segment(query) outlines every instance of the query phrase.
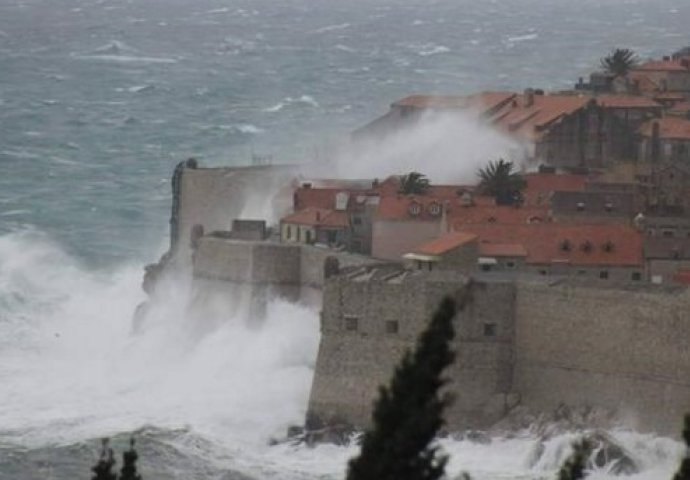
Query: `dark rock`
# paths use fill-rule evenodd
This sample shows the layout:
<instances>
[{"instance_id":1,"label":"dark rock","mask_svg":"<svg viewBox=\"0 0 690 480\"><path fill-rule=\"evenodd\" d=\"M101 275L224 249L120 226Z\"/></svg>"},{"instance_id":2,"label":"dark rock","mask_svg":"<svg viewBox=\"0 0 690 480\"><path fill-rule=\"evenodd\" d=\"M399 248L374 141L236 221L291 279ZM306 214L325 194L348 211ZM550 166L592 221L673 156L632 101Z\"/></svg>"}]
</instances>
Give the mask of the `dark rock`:
<instances>
[{"instance_id":1,"label":"dark rock","mask_svg":"<svg viewBox=\"0 0 690 480\"><path fill-rule=\"evenodd\" d=\"M593 447L589 462L592 467L600 469L606 468L608 472L614 475L630 475L639 473L640 467L631 454L611 436L607 433L602 431L595 431L585 436L585 439L589 441Z\"/></svg>"}]
</instances>

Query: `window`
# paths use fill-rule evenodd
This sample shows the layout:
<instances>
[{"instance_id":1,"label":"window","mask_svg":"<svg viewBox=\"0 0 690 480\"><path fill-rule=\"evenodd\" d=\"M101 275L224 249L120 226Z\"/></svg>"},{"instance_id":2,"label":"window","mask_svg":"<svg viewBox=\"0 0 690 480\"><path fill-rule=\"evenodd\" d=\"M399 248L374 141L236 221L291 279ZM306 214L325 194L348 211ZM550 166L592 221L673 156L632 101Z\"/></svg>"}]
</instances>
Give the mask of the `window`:
<instances>
[{"instance_id":1,"label":"window","mask_svg":"<svg viewBox=\"0 0 690 480\"><path fill-rule=\"evenodd\" d=\"M429 214L433 216L437 216L441 214L441 205L435 202L434 202L430 204L428 208Z\"/></svg>"},{"instance_id":2,"label":"window","mask_svg":"<svg viewBox=\"0 0 690 480\"><path fill-rule=\"evenodd\" d=\"M547 271L545 270L541 270L540 269L539 274L544 276L547 275Z\"/></svg>"},{"instance_id":3,"label":"window","mask_svg":"<svg viewBox=\"0 0 690 480\"><path fill-rule=\"evenodd\" d=\"M581 202L578 202L576 205L576 209L581 212L585 210L585 203Z\"/></svg>"},{"instance_id":4,"label":"window","mask_svg":"<svg viewBox=\"0 0 690 480\"><path fill-rule=\"evenodd\" d=\"M306 240L305 240L308 244L312 242L311 233L311 231L307 231L305 232L306 238Z\"/></svg>"},{"instance_id":5,"label":"window","mask_svg":"<svg viewBox=\"0 0 690 480\"><path fill-rule=\"evenodd\" d=\"M288 225L286 228L286 239L289 240L290 240L292 235L291 229L292 228Z\"/></svg>"},{"instance_id":6,"label":"window","mask_svg":"<svg viewBox=\"0 0 690 480\"><path fill-rule=\"evenodd\" d=\"M421 210L421 206L418 202L414 202L409 205L408 210L409 214L413 216L416 216L420 214Z\"/></svg>"},{"instance_id":7,"label":"window","mask_svg":"<svg viewBox=\"0 0 690 480\"><path fill-rule=\"evenodd\" d=\"M354 316L345 316L345 329L348 331L357 331L358 329L358 317Z\"/></svg>"},{"instance_id":8,"label":"window","mask_svg":"<svg viewBox=\"0 0 690 480\"><path fill-rule=\"evenodd\" d=\"M511 261L507 261L506 263L506 267L509 268L515 268L515 262Z\"/></svg>"},{"instance_id":9,"label":"window","mask_svg":"<svg viewBox=\"0 0 690 480\"><path fill-rule=\"evenodd\" d=\"M353 224L356 225L360 225L362 224L362 220L361 217L354 217L353 220Z\"/></svg>"},{"instance_id":10,"label":"window","mask_svg":"<svg viewBox=\"0 0 690 480\"><path fill-rule=\"evenodd\" d=\"M483 326L483 330L484 336L489 337L495 337L497 332L497 325L494 323L485 323Z\"/></svg>"},{"instance_id":11,"label":"window","mask_svg":"<svg viewBox=\"0 0 690 480\"><path fill-rule=\"evenodd\" d=\"M484 263L481 267L483 272L484 271L487 272L491 270L491 265L485 264Z\"/></svg>"},{"instance_id":12,"label":"window","mask_svg":"<svg viewBox=\"0 0 690 480\"><path fill-rule=\"evenodd\" d=\"M603 270L599 272L599 278L602 279L608 279L609 277L609 272L605 270Z\"/></svg>"},{"instance_id":13,"label":"window","mask_svg":"<svg viewBox=\"0 0 690 480\"><path fill-rule=\"evenodd\" d=\"M570 241L566 239L561 242L560 247L561 250L567 252L571 250L572 248L571 242Z\"/></svg>"},{"instance_id":14,"label":"window","mask_svg":"<svg viewBox=\"0 0 690 480\"><path fill-rule=\"evenodd\" d=\"M386 326L385 324L386 329L386 333L391 334L397 334L399 330L399 326L398 321L394 320L388 320L390 321L386 321Z\"/></svg>"},{"instance_id":15,"label":"window","mask_svg":"<svg viewBox=\"0 0 690 480\"><path fill-rule=\"evenodd\" d=\"M634 281L640 281L641 279L641 273L639 272L633 272L631 276L631 279Z\"/></svg>"},{"instance_id":16,"label":"window","mask_svg":"<svg viewBox=\"0 0 690 480\"><path fill-rule=\"evenodd\" d=\"M586 270L578 270L577 273L578 276L583 276L587 274Z\"/></svg>"},{"instance_id":17,"label":"window","mask_svg":"<svg viewBox=\"0 0 690 480\"><path fill-rule=\"evenodd\" d=\"M671 238L675 236L675 232L672 230L665 230L662 232L662 236L667 238Z\"/></svg>"}]
</instances>

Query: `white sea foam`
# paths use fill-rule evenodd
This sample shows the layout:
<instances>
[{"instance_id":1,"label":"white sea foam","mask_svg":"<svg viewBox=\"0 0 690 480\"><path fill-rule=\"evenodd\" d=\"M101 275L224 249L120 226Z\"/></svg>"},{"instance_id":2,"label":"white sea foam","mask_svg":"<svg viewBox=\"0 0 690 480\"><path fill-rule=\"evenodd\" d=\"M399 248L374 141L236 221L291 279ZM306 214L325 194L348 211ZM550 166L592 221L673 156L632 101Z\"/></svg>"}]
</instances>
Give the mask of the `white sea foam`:
<instances>
[{"instance_id":1,"label":"white sea foam","mask_svg":"<svg viewBox=\"0 0 690 480\"><path fill-rule=\"evenodd\" d=\"M81 55L73 54L73 57L82 60L87 60L109 62L132 63L151 63L170 64L174 64L178 62L178 59L159 57L146 57L123 55Z\"/></svg>"},{"instance_id":2,"label":"white sea foam","mask_svg":"<svg viewBox=\"0 0 690 480\"><path fill-rule=\"evenodd\" d=\"M538 33L531 33L529 34L521 35L508 37L506 42L514 43L523 42L536 39L539 37Z\"/></svg>"},{"instance_id":3,"label":"white sea foam","mask_svg":"<svg viewBox=\"0 0 690 480\"><path fill-rule=\"evenodd\" d=\"M303 421L318 340L318 316L314 311L279 300L270 303L266 320L261 328L247 328L242 308L205 298L206 314L213 311L218 318L201 317L188 307L197 294L188 283L175 278L165 281L139 333L132 334L131 312L144 297L140 289L141 268L128 265L111 272L94 272L84 268L41 232L25 230L0 237L0 383L0 443L33 446L64 444L154 425L161 429L183 429L167 440L178 449L201 456L214 465L239 470L259 478L312 479L343 479L348 459L357 453L357 446L339 447L324 444L313 448L286 443L269 447L268 438L283 435L287 425ZM574 434L559 435L544 442L540 455L533 454L541 440L527 433L509 438L492 438L489 444L447 439L438 442L444 452L450 455L449 479L467 470L477 480L551 478L569 454ZM670 479L683 451L681 444L668 439L624 431L610 433L631 453L643 470L630 480ZM595 471L590 478L604 480L615 478L604 468Z\"/></svg>"},{"instance_id":4,"label":"white sea foam","mask_svg":"<svg viewBox=\"0 0 690 480\"><path fill-rule=\"evenodd\" d=\"M488 161L498 158L512 158L519 160L520 147L513 140L477 120L477 115L469 113L448 114L432 113L426 115L419 121L381 138L373 138L363 139L355 144L346 146L332 154L333 162L326 168L331 169L330 176L337 174L347 178L383 178L392 174L402 174L412 171L418 171L425 174L433 181L448 183L476 183L476 171Z\"/></svg>"},{"instance_id":5,"label":"white sea foam","mask_svg":"<svg viewBox=\"0 0 690 480\"><path fill-rule=\"evenodd\" d=\"M350 23L341 23L343 24L338 24L330 25L317 29L312 33L316 33L318 34L347 29L351 26Z\"/></svg>"},{"instance_id":6,"label":"white sea foam","mask_svg":"<svg viewBox=\"0 0 690 480\"><path fill-rule=\"evenodd\" d=\"M0 391L0 440L29 445L69 442L135 429L150 423L162 428L186 427L237 448L264 445L270 436L283 434L288 424L303 421L318 337L318 317L313 311L278 300L269 305L267 320L261 329L249 329L232 305L225 306L223 321L210 328L209 318L198 318L188 308L192 293L184 282L172 281L165 285L164 300L152 308L140 333L132 335L132 312L144 296L140 289L141 268L127 266L109 274L88 272L40 232L26 231L0 237L0 380L4 386Z\"/></svg>"},{"instance_id":7,"label":"white sea foam","mask_svg":"<svg viewBox=\"0 0 690 480\"><path fill-rule=\"evenodd\" d=\"M296 98L290 97L286 97L280 102L270 107L263 109L264 112L271 113L279 112L286 107L293 106L308 106L318 108L319 106L318 102L311 96L307 95L303 95Z\"/></svg>"}]
</instances>

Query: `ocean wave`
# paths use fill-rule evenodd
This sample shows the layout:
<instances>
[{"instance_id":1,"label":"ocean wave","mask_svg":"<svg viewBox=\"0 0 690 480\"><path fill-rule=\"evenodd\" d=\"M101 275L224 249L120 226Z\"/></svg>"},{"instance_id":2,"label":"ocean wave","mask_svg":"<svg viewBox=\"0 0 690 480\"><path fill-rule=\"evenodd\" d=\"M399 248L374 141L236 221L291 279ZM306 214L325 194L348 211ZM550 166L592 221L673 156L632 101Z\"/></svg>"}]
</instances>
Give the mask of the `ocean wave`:
<instances>
[{"instance_id":1,"label":"ocean wave","mask_svg":"<svg viewBox=\"0 0 690 480\"><path fill-rule=\"evenodd\" d=\"M424 43L420 44L416 43L406 45L409 49L413 50L417 55L422 56L431 56L450 52L452 50L448 47L443 45L438 45L434 43Z\"/></svg>"},{"instance_id":2,"label":"ocean wave","mask_svg":"<svg viewBox=\"0 0 690 480\"><path fill-rule=\"evenodd\" d=\"M307 95L303 95L296 98L290 97L286 97L280 102L270 107L263 109L264 112L270 113L274 113L278 112L282 110L286 107L293 106L307 106L315 108L318 108L319 106L318 102L311 96Z\"/></svg>"},{"instance_id":3,"label":"ocean wave","mask_svg":"<svg viewBox=\"0 0 690 480\"><path fill-rule=\"evenodd\" d=\"M539 37L538 33L531 33L523 35L513 36L507 38L506 41L512 43L516 43L523 42L536 39Z\"/></svg>"},{"instance_id":4,"label":"ocean wave","mask_svg":"<svg viewBox=\"0 0 690 480\"><path fill-rule=\"evenodd\" d=\"M122 55L86 55L72 54L73 58L85 60L109 62L132 63L173 64L178 63L178 59L159 57L145 57Z\"/></svg>"},{"instance_id":5,"label":"ocean wave","mask_svg":"<svg viewBox=\"0 0 690 480\"><path fill-rule=\"evenodd\" d=\"M350 28L351 24L349 23L341 23L343 24L338 24L330 25L316 29L312 33L320 34L335 31L344 30Z\"/></svg>"}]
</instances>

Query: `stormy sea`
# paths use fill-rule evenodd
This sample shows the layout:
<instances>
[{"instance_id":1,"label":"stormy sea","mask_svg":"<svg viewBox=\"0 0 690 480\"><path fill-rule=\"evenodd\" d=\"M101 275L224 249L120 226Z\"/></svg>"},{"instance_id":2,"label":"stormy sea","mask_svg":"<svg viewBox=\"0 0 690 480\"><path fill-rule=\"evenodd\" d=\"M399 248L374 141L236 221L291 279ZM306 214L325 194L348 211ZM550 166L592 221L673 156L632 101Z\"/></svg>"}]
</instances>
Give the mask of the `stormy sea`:
<instances>
[{"instance_id":1,"label":"stormy sea","mask_svg":"<svg viewBox=\"0 0 690 480\"><path fill-rule=\"evenodd\" d=\"M303 421L319 339L317 311L275 299L262 329L247 329L228 312L226 321L210 326L187 316L188 290L183 283L170 285L167 300L153 306L145 323L134 333L132 314L145 297L141 289L143 266L158 259L167 247L171 194L170 176L176 163L194 155L204 165L248 165L257 157L277 163L314 162L326 156L330 145L387 110L392 101L412 93L469 93L481 90L565 89L599 65L597 60L615 47L632 48L641 58L661 56L689 44L690 3L685 0L63 0L0 0L0 479L34 480L88 478L102 437L110 437L118 453L133 432L139 441L140 470L145 479L341 479L356 446L272 444L271 439L284 437L287 426ZM555 434L534 453L538 438L527 430L483 441L443 439L441 445L450 456L449 477L466 470L476 479L551 478L568 454L573 433ZM682 452L680 443L654 434L618 429L610 432L634 457L641 469L632 479L669 479ZM593 479L614 478L606 464L593 473ZM465 135L464 143L471 146L474 135Z\"/></svg>"}]
</instances>

